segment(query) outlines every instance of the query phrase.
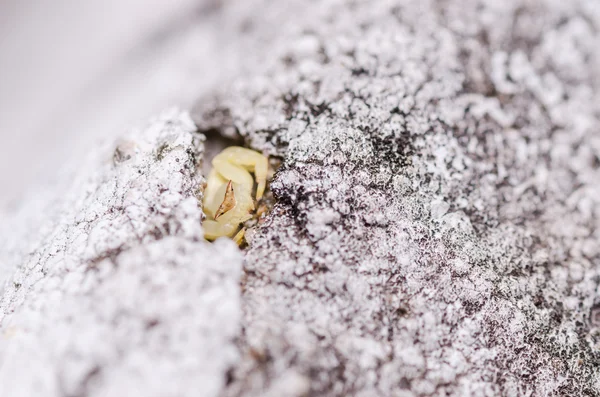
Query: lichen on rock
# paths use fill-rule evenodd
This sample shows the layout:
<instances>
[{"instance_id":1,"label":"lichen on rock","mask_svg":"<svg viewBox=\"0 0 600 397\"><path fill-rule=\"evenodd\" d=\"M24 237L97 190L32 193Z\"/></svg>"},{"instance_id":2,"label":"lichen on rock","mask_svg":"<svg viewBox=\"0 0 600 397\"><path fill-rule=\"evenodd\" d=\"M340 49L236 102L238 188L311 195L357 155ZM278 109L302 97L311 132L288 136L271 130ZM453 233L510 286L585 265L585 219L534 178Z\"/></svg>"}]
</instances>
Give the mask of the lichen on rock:
<instances>
[{"instance_id":1,"label":"lichen on rock","mask_svg":"<svg viewBox=\"0 0 600 397\"><path fill-rule=\"evenodd\" d=\"M237 353L232 341L239 331L239 280L242 259L233 242L221 241L212 245L202 239L200 198L202 181L197 162L202 155L202 141L188 115L172 110L150 122L148 126L132 133L117 144L112 156L105 152L103 164L81 170L85 176L54 210L60 215L45 228L45 236L28 244L31 251L21 250L20 262L0 301L2 336L0 340L0 396L90 396L115 395L178 396L200 389L206 396L217 395L225 381L224 373L235 360Z\"/></svg>"},{"instance_id":2,"label":"lichen on rock","mask_svg":"<svg viewBox=\"0 0 600 397\"><path fill-rule=\"evenodd\" d=\"M595 395L600 393L599 333L590 316L598 302L599 224L598 68L588 68L576 60L598 58L597 16L585 0L564 8L557 3L493 2L396 2L328 1L312 6L294 8L294 13L276 13L277 5L253 20L257 37L269 37L272 41L250 49L261 62L255 75L245 75L198 104L194 117L200 128L236 131L251 147L284 159L271 185L278 204L255 234L246 256L243 300L245 333L238 346L245 354L225 395L359 395L370 396ZM278 380L290 376L301 380L283 388ZM269 36L274 17L285 30Z\"/></svg>"},{"instance_id":3,"label":"lichen on rock","mask_svg":"<svg viewBox=\"0 0 600 397\"><path fill-rule=\"evenodd\" d=\"M48 221L29 240L11 238L9 221L1 233L9 248L0 260L16 264L0 299L0 395L102 395L106 394L260 396L527 396L600 395L600 181L599 14L594 1L393 1L341 0L268 2L239 1L224 3L218 13L224 34L241 55L238 76L201 98L190 116L170 112L131 136L88 168L48 215ZM226 239L212 245L202 239L200 206L204 133L244 139L246 146L282 161L270 184L276 203L254 231L245 252Z\"/></svg>"}]
</instances>

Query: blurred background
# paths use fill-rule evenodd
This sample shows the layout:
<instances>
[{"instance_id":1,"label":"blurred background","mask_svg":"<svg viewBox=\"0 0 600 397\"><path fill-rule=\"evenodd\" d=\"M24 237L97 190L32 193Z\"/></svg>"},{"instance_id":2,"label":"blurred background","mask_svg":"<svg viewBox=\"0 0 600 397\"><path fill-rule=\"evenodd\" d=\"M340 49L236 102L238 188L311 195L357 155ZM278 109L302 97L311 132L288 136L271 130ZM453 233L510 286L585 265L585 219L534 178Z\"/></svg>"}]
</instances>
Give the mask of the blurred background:
<instances>
[{"instance_id":1,"label":"blurred background","mask_svg":"<svg viewBox=\"0 0 600 397\"><path fill-rule=\"evenodd\" d=\"M169 106L187 107L225 73L232 62L224 62L228 47L219 33L218 11L220 0L88 0L84 1L68 0L42 1L0 0L0 210L14 207L31 187L39 183L50 183L65 160L75 161L96 144L113 140L132 126L144 122L148 117Z\"/></svg>"}]
</instances>

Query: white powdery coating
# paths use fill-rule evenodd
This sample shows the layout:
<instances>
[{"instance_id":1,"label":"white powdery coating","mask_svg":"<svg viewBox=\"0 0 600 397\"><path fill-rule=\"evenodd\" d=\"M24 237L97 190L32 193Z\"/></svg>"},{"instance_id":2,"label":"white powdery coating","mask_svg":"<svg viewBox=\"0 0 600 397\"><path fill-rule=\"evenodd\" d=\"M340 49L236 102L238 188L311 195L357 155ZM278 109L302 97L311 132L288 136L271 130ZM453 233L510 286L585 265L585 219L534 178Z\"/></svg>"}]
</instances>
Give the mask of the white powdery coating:
<instances>
[{"instance_id":1,"label":"white powdery coating","mask_svg":"<svg viewBox=\"0 0 600 397\"><path fill-rule=\"evenodd\" d=\"M242 259L234 244L228 240L209 245L202 237L199 195L203 178L196 172L203 145L188 114L170 110L121 141L112 154L82 170L83 177L51 210L56 212L35 241L21 249L13 248L1 261L9 261L18 267L6 284L0 303L0 396L110 396L121 395L168 396L217 395L225 382L225 372L238 355L232 341L239 331L239 277ZM18 238L7 230L4 239ZM7 246L20 247L10 241Z\"/></svg>"},{"instance_id":2,"label":"white powdery coating","mask_svg":"<svg viewBox=\"0 0 600 397\"><path fill-rule=\"evenodd\" d=\"M228 379L223 395L268 396L531 396L600 394L600 185L599 10L594 0L560 1L491 0L399 1L342 0L261 2L229 1L219 13L223 31L239 49L241 77L202 104L196 115L200 129L217 129L229 136L240 133L253 148L284 159L271 185L277 204L255 232L245 258L242 302L237 295L241 260L232 242L204 243L201 239L197 165L203 146L186 116L164 115L147 129L120 143L113 160L82 169L84 183L48 206L47 224L31 229L3 224L0 280L7 280L0 303L0 395L98 396L103 395L216 395ZM29 205L16 220L25 223L32 209ZM236 336L239 358L230 340Z\"/></svg>"},{"instance_id":3,"label":"white powdery coating","mask_svg":"<svg viewBox=\"0 0 600 397\"><path fill-rule=\"evenodd\" d=\"M396 1L326 0L318 2L261 2L249 11L234 2L224 20L237 20L246 27L245 73L216 95L201 102L194 116L201 130L238 131L252 147L283 158L283 165L270 184L278 204L253 236L246 258L243 303L245 332L239 346L246 352L234 373L226 395L305 395L328 395L393 396L600 395L600 183L600 51L600 14L595 1Z\"/></svg>"}]
</instances>

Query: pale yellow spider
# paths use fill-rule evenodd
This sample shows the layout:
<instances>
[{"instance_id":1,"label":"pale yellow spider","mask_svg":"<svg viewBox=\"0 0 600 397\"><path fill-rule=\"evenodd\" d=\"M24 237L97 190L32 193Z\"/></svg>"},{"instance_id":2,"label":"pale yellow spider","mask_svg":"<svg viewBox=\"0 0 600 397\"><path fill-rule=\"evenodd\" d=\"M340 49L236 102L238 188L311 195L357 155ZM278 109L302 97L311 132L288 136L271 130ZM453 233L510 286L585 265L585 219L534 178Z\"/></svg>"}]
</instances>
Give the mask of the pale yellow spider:
<instances>
[{"instance_id":1,"label":"pale yellow spider","mask_svg":"<svg viewBox=\"0 0 600 397\"><path fill-rule=\"evenodd\" d=\"M232 237L239 245L244 237L245 229L243 228L238 232L240 224L252 218L252 212L255 208L252 193L254 182L250 172L254 173L257 186L256 197L257 202L262 197L265 189L268 170L268 158L255 151L240 147L233 146L225 149L212 160L212 168L208 177L203 199L204 211L207 217L203 224L205 238L210 241L223 236Z\"/></svg>"}]
</instances>

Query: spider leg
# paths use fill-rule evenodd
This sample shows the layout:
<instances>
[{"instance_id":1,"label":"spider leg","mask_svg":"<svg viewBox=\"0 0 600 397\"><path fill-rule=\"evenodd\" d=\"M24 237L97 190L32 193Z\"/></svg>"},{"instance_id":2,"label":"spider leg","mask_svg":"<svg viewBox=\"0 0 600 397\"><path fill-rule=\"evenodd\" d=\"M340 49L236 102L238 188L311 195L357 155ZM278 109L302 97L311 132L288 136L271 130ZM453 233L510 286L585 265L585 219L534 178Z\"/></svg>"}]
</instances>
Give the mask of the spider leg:
<instances>
[{"instance_id":1,"label":"spider leg","mask_svg":"<svg viewBox=\"0 0 600 397\"><path fill-rule=\"evenodd\" d=\"M243 169L247 172L253 172L255 175L255 180L257 184L256 199L259 200L264 193L268 171L268 159L260 153L252 150L240 147L228 147L215 158L220 165L223 162L229 163ZM234 182L240 183L239 181L230 177L230 173L226 175L222 173L224 177L234 180ZM213 160L213 166L215 166L215 160ZM224 170L225 172L229 172L229 170Z\"/></svg>"}]
</instances>

